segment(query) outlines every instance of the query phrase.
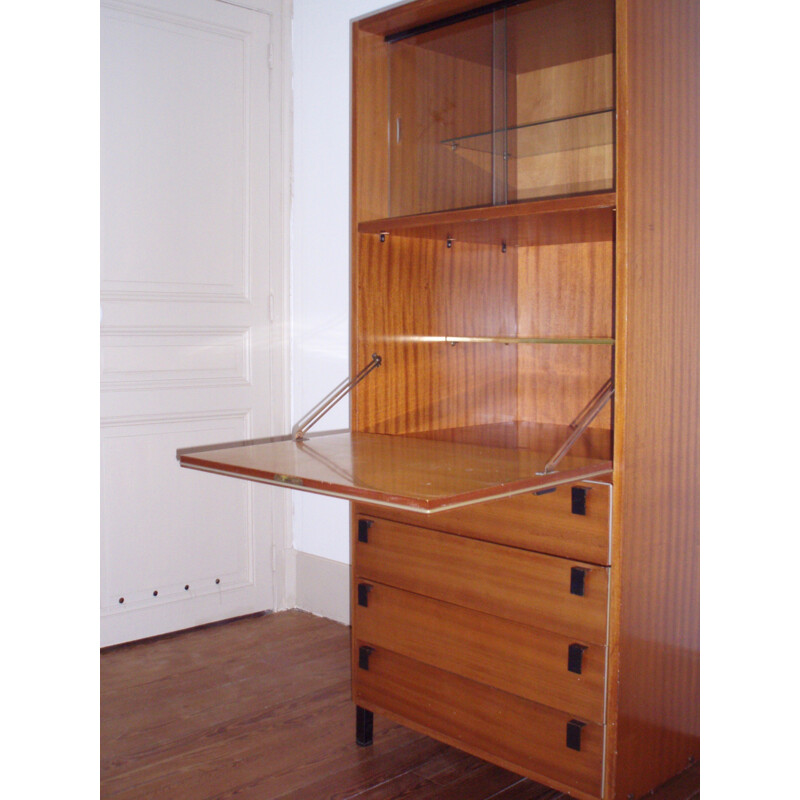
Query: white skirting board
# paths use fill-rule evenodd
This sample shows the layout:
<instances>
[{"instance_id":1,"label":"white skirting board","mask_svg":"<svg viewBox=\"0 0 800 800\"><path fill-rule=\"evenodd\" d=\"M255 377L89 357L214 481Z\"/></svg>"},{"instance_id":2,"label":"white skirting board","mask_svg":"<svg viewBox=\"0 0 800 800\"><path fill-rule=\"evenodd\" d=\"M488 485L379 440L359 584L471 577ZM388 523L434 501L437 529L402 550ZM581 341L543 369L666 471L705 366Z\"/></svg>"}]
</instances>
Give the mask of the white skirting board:
<instances>
[{"instance_id":1,"label":"white skirting board","mask_svg":"<svg viewBox=\"0 0 800 800\"><path fill-rule=\"evenodd\" d=\"M296 559L296 608L346 624L350 624L350 597L349 593L350 565L303 552L297 551L295 555Z\"/></svg>"}]
</instances>

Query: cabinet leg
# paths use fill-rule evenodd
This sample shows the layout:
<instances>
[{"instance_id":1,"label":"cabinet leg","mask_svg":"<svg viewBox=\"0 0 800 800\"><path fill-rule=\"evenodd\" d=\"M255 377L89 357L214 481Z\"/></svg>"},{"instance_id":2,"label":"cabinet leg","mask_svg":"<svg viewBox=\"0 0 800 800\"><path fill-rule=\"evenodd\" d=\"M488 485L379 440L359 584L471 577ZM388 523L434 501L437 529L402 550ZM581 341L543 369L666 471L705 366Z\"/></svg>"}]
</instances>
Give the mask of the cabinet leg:
<instances>
[{"instance_id":1,"label":"cabinet leg","mask_svg":"<svg viewBox=\"0 0 800 800\"><path fill-rule=\"evenodd\" d=\"M372 744L373 740L373 712L356 705L356 741L357 745L364 747Z\"/></svg>"}]
</instances>

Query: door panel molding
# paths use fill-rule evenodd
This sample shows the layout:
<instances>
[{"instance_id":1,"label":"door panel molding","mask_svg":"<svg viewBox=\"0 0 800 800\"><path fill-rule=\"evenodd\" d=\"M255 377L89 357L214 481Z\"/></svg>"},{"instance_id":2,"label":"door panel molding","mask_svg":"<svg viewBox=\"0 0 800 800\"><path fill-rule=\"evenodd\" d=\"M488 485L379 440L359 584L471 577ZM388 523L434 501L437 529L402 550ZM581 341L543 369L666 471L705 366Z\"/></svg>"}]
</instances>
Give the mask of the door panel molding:
<instances>
[{"instance_id":1,"label":"door panel molding","mask_svg":"<svg viewBox=\"0 0 800 800\"><path fill-rule=\"evenodd\" d=\"M114 51L115 68L106 71L108 91L123 92L129 99L123 110L112 116L103 130L103 202L113 206L124 203L128 212L122 220L103 215L112 230L103 230L101 298L105 300L208 302L250 301L251 297L252 227L252 186L253 156L251 98L254 91L253 70L258 68L252 52L257 45L251 32L130 3L106 3L105 47ZM160 136L145 136L136 121L160 114L166 122ZM182 101L200 93L207 84L216 91L214 108ZM269 37L269 16L258 15L260 37ZM226 160L197 158L206 152L224 153ZM210 205L215 227L202 224ZM156 50L149 59L139 58L138 50ZM158 78L169 69L174 82Z\"/></svg>"},{"instance_id":2,"label":"door panel molding","mask_svg":"<svg viewBox=\"0 0 800 800\"><path fill-rule=\"evenodd\" d=\"M174 453L178 447L288 432L291 423L288 399L289 341L288 335L290 139L290 74L283 61L290 45L290 0L258 0L258 11L217 0L104 0L102 6L101 178L102 184L101 337L101 646L106 646L254 612L283 607L292 595L291 505L283 491L180 471Z\"/></svg>"},{"instance_id":3,"label":"door panel molding","mask_svg":"<svg viewBox=\"0 0 800 800\"><path fill-rule=\"evenodd\" d=\"M250 385L252 381L251 364L251 329L247 327L171 327L166 326L114 327L108 326L101 335L101 390L122 390L126 391L177 388L215 388Z\"/></svg>"}]
</instances>

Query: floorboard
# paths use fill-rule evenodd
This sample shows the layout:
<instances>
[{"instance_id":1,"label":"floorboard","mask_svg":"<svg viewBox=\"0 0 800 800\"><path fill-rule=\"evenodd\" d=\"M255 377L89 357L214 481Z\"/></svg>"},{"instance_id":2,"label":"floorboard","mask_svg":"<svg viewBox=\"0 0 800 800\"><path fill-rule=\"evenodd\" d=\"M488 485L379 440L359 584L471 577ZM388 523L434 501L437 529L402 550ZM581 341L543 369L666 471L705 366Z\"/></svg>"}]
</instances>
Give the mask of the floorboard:
<instances>
[{"instance_id":1,"label":"floorboard","mask_svg":"<svg viewBox=\"0 0 800 800\"><path fill-rule=\"evenodd\" d=\"M298 610L238 620L111 649L101 654L101 798L117 800L477 800L560 800L566 796L375 716L375 746L361 749L354 744L354 707L350 699L349 628ZM653 800L699 800L699 767L695 767L652 794Z\"/></svg>"}]
</instances>

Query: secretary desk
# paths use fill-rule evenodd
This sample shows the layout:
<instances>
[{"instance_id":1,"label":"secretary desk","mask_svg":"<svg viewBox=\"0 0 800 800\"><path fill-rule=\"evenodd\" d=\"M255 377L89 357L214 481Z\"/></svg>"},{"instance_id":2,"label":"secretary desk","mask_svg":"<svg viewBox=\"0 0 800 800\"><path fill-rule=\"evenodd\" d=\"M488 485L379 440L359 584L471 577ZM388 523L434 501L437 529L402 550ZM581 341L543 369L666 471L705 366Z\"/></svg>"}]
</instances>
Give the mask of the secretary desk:
<instances>
[{"instance_id":1,"label":"secretary desk","mask_svg":"<svg viewBox=\"0 0 800 800\"><path fill-rule=\"evenodd\" d=\"M179 450L181 466L347 498L352 508L352 684L358 745L382 746L371 730L375 713L584 800L640 797L699 758L698 236L698 3L691 0L415 0L352 23L352 151L351 375L285 437ZM318 433L309 430L332 404L351 394L350 430Z\"/></svg>"}]
</instances>

